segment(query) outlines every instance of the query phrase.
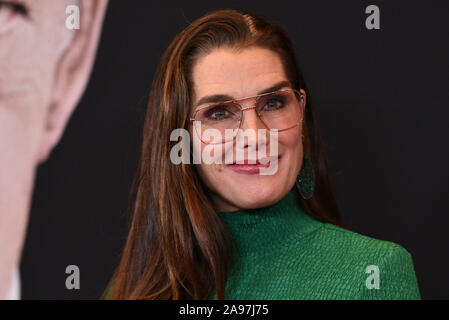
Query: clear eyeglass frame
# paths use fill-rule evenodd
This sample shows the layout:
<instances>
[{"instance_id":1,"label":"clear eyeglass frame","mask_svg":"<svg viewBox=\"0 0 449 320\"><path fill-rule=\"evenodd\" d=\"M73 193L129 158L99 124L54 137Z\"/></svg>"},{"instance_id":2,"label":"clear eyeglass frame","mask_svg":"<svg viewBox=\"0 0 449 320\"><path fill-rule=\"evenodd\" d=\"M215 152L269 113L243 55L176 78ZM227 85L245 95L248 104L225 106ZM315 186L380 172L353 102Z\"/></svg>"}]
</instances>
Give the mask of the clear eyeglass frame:
<instances>
[{"instance_id":1,"label":"clear eyeglass frame","mask_svg":"<svg viewBox=\"0 0 449 320\"><path fill-rule=\"evenodd\" d=\"M301 110L301 104L303 102L305 95L298 90L291 88L287 88L252 96L242 98L223 101L206 105L202 107L197 108L189 120L193 122L197 121L196 116L198 112L213 105L220 104L233 103L237 105L241 110L241 116L238 120L239 122L237 127L232 129L240 129L244 115L244 111L255 110L259 120L261 121L268 130L273 131L282 132L293 128L297 126L302 123L303 119L302 117L299 122L298 122L293 125L283 129L271 129L266 123L263 118L256 110L257 103L260 98L269 95L274 94L278 92L294 92ZM242 107L239 102L250 99L256 98L252 106ZM197 132L200 138L203 142L208 143L201 139L201 134ZM221 141L221 143L228 142L226 141Z\"/></svg>"}]
</instances>

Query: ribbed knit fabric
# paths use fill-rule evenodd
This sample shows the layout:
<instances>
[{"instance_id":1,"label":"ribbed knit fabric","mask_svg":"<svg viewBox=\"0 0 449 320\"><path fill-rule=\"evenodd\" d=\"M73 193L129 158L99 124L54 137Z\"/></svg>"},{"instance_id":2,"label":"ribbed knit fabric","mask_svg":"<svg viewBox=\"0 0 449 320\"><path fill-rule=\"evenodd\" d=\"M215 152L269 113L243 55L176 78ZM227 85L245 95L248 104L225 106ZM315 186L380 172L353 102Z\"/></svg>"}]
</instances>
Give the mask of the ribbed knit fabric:
<instances>
[{"instance_id":1,"label":"ribbed knit fabric","mask_svg":"<svg viewBox=\"0 0 449 320\"><path fill-rule=\"evenodd\" d=\"M421 299L411 256L404 248L397 244L364 236L327 223L322 223L310 217L297 205L294 194L291 192L279 202L271 206L259 209L235 212L220 212L219 215L231 232L240 252L235 251L230 274L226 285L225 299L350 299ZM371 288L374 282L377 273L379 288ZM215 290L210 298L216 299Z\"/></svg>"}]
</instances>

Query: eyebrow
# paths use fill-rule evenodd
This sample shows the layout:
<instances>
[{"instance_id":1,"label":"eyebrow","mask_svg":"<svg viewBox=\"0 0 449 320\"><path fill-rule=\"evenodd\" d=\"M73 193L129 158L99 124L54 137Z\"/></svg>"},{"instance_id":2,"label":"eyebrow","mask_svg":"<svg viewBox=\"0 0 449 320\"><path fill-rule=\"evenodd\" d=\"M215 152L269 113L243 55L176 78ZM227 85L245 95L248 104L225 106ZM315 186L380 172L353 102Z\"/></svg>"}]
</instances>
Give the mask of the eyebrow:
<instances>
[{"instance_id":1,"label":"eyebrow","mask_svg":"<svg viewBox=\"0 0 449 320\"><path fill-rule=\"evenodd\" d=\"M197 106L207 103L211 103L220 102L231 100L240 100L238 99L233 97L225 94L213 94L215 95L211 95L203 97L196 103L196 107ZM288 81L283 80L277 83L268 88L265 89L257 93L257 95L273 92L281 89L285 87L291 87L291 83Z\"/></svg>"}]
</instances>

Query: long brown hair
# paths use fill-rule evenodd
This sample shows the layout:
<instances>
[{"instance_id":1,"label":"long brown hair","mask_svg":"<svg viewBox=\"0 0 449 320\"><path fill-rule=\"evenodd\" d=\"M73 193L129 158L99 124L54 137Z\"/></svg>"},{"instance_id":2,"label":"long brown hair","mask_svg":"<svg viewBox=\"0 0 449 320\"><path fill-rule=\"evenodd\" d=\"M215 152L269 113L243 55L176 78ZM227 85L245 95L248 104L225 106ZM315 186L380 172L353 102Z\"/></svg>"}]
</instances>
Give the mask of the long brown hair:
<instances>
[{"instance_id":1,"label":"long brown hair","mask_svg":"<svg viewBox=\"0 0 449 320\"><path fill-rule=\"evenodd\" d=\"M283 28L247 12L227 9L209 13L195 21L175 37L163 56L153 79L143 133L143 139L140 162L134 182L130 211L132 215L129 233L120 263L106 291L108 298L117 299L208 299L215 287L217 299L225 299L225 286L232 256L231 237L216 213L194 166L186 164L175 165L170 162L170 150L175 142L170 142L170 133L177 128L188 128L193 98L192 69L196 61L216 48L224 46L239 49L254 46L270 49L279 55L283 63L287 77L295 89L304 89L307 95L304 134L304 149L312 161L315 177L315 190L312 199L299 201L301 206L309 215L323 222L338 224L339 213L329 182L326 161L308 90L299 67L294 47Z\"/></svg>"}]
</instances>

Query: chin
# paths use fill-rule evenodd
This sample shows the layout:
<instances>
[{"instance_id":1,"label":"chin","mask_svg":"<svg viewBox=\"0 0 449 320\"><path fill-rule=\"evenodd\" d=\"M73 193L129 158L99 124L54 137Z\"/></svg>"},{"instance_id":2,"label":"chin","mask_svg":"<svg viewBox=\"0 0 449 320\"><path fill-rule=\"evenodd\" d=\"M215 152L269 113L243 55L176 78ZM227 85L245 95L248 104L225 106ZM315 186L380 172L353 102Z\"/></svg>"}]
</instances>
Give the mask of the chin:
<instances>
[{"instance_id":1,"label":"chin","mask_svg":"<svg viewBox=\"0 0 449 320\"><path fill-rule=\"evenodd\" d=\"M243 209L254 209L268 206L273 204L277 202L285 195L283 189L272 183L273 184L268 184L262 187L261 185L247 186L243 185L237 186L233 186L233 188L227 190L232 190L228 196L232 203L237 207Z\"/></svg>"}]
</instances>

